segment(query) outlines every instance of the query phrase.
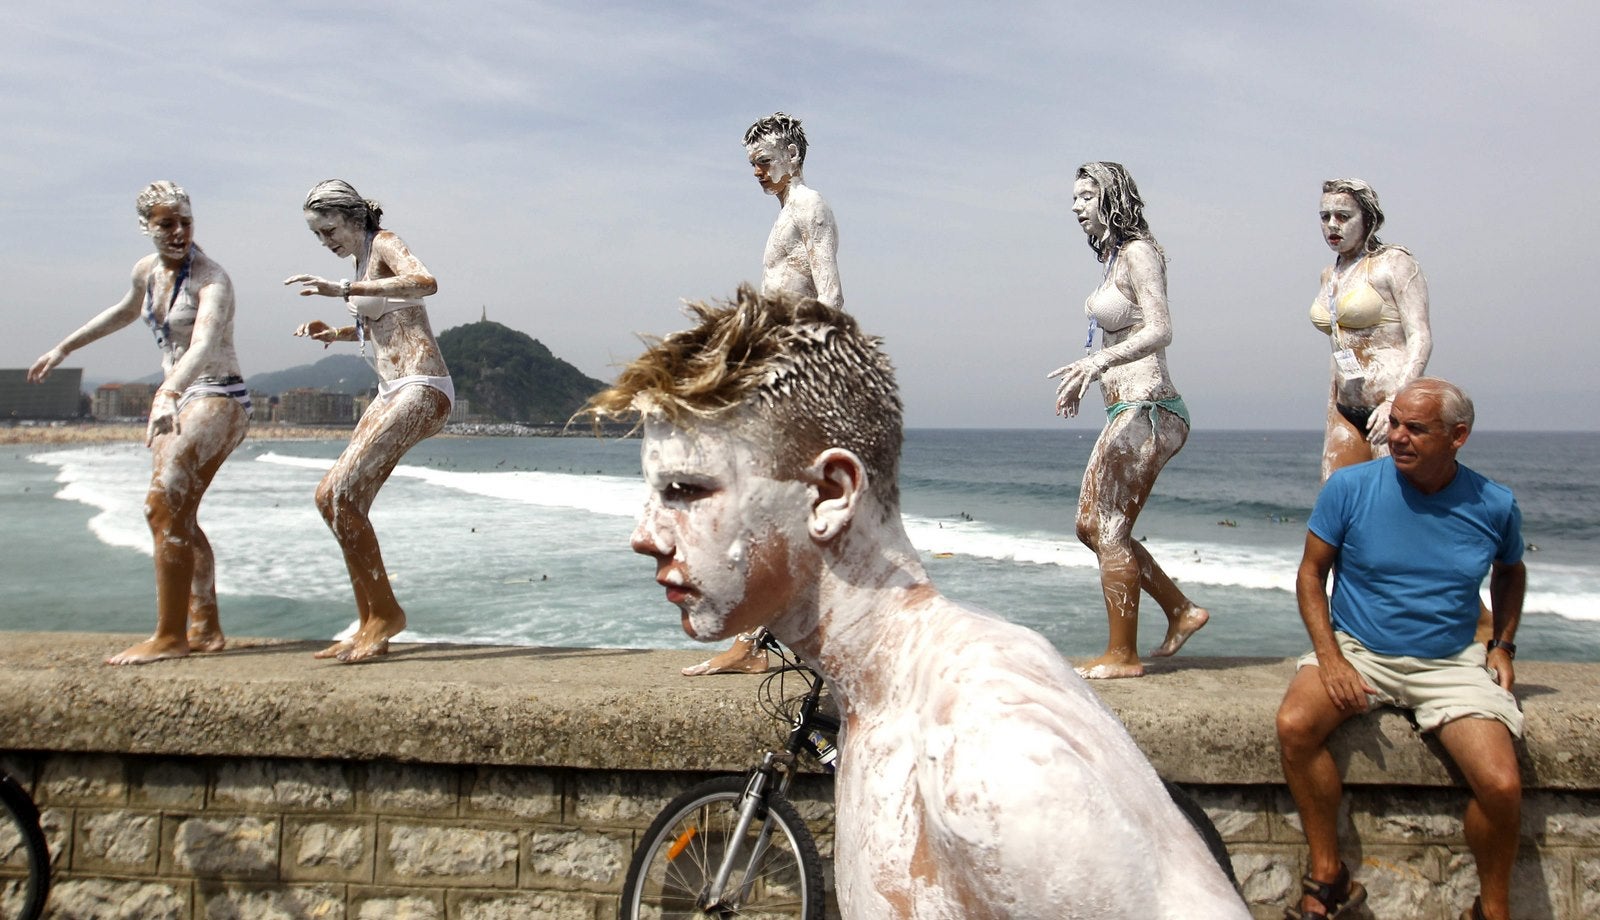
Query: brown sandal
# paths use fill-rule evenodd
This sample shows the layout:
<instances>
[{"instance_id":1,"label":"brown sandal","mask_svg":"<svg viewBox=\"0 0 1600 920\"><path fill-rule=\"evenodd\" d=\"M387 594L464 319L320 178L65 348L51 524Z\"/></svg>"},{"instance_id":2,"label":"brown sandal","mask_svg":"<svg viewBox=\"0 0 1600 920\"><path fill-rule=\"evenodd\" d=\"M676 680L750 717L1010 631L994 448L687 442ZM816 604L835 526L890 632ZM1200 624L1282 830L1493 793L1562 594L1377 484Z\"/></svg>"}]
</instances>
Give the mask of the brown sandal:
<instances>
[{"instance_id":1,"label":"brown sandal","mask_svg":"<svg viewBox=\"0 0 1600 920\"><path fill-rule=\"evenodd\" d=\"M1322 905L1323 912L1305 912L1296 907L1285 908L1285 920L1317 920L1322 917L1331 920L1345 916L1347 912L1363 903L1366 897L1366 891L1360 883L1352 880L1347 867L1341 864L1339 874L1333 882L1320 882L1308 874L1302 877L1303 896L1310 896ZM1477 917L1464 916L1462 920L1478 920Z\"/></svg>"}]
</instances>

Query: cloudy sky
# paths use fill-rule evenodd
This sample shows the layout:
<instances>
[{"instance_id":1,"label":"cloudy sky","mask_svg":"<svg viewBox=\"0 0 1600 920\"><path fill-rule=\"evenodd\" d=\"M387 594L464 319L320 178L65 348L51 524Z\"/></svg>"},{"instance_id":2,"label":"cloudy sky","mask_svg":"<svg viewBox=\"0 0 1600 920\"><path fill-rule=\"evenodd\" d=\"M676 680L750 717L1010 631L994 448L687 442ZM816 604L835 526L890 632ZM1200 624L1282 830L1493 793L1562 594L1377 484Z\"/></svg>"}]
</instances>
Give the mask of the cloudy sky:
<instances>
[{"instance_id":1,"label":"cloudy sky","mask_svg":"<svg viewBox=\"0 0 1600 920\"><path fill-rule=\"evenodd\" d=\"M280 284L291 273L350 274L305 228L298 205L316 180L342 176L385 206L386 220L441 279L429 308L436 331L487 316L539 338L557 354L600 379L638 351L636 335L680 328L679 299L716 297L755 277L777 202L762 195L743 158L742 129L777 108L802 118L812 142L805 174L839 218L845 305L888 343L913 426L1098 427L1099 416L1057 421L1047 371L1082 355L1083 301L1100 272L1068 208L1074 167L1091 158L1123 161L1140 184L1153 230L1167 250L1175 337L1168 360L1199 428L1319 428L1327 391L1327 342L1305 319L1327 252L1314 216L1322 179L1355 174L1377 187L1389 218L1383 236L1414 251L1432 287L1435 372L1462 382L1477 399L1482 428L1597 430L1596 213L1600 213L1600 70L1592 62L1600 8L1586 0L1515 4L1469 0L1205 3L615 2L538 0L438 3L61 2L13 5L0 67L0 264L8 279L0 299L0 366L22 367L125 291L131 264L150 249L138 231L132 199L149 180L171 177L192 193L199 241L232 275L238 295L237 342L246 374L310 362L322 351L288 333L300 321L341 316L332 300L302 300ZM69 357L93 379L132 379L157 369L157 351L141 324Z\"/></svg>"}]
</instances>

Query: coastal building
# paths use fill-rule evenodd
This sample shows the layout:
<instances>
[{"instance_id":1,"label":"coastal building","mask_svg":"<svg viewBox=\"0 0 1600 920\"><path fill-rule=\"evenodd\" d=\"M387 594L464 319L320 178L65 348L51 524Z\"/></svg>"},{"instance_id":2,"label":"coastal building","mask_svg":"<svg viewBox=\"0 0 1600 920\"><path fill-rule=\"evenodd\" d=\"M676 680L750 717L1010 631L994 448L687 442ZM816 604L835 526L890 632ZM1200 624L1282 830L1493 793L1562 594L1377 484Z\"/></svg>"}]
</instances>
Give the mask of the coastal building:
<instances>
[{"instance_id":1,"label":"coastal building","mask_svg":"<svg viewBox=\"0 0 1600 920\"><path fill-rule=\"evenodd\" d=\"M252 423L264 423L272 421L273 399L267 392L251 389L249 393L252 407L249 417Z\"/></svg>"},{"instance_id":2,"label":"coastal building","mask_svg":"<svg viewBox=\"0 0 1600 920\"><path fill-rule=\"evenodd\" d=\"M109 383L100 386L94 391L91 414L98 420L123 419L147 419L158 385L150 383Z\"/></svg>"},{"instance_id":3,"label":"coastal building","mask_svg":"<svg viewBox=\"0 0 1600 920\"><path fill-rule=\"evenodd\" d=\"M355 398L349 394L333 392L312 388L292 388L279 395L275 418L277 422L289 424L332 425L352 425L357 419Z\"/></svg>"},{"instance_id":4,"label":"coastal building","mask_svg":"<svg viewBox=\"0 0 1600 920\"><path fill-rule=\"evenodd\" d=\"M83 370L79 368L57 368L45 381L35 384L26 381L27 369L0 369L0 422L11 420L53 420L74 418L83 415L81 392Z\"/></svg>"}]
</instances>

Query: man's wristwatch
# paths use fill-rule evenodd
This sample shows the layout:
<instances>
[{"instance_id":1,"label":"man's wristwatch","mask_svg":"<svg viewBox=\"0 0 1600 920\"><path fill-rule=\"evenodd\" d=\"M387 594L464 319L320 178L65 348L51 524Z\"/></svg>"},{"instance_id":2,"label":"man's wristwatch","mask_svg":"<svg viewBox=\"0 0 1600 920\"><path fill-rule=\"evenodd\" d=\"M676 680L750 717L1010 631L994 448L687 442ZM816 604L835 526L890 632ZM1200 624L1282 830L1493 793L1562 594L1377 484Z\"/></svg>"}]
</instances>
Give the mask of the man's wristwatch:
<instances>
[{"instance_id":1,"label":"man's wristwatch","mask_svg":"<svg viewBox=\"0 0 1600 920\"><path fill-rule=\"evenodd\" d=\"M1504 650L1509 657L1514 659L1516 652L1516 646L1514 643L1497 639L1490 639L1486 645L1487 651L1491 652L1497 648Z\"/></svg>"}]
</instances>

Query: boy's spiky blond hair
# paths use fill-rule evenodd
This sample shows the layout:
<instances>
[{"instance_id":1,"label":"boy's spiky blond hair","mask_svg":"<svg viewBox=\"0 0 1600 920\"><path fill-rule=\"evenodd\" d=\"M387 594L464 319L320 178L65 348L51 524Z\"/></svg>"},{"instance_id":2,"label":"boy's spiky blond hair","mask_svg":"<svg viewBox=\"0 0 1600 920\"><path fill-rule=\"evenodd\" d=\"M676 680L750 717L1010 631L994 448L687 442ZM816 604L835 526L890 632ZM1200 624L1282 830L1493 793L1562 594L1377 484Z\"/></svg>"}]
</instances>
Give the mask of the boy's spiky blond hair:
<instances>
[{"instance_id":1,"label":"boy's spiky blond hair","mask_svg":"<svg viewBox=\"0 0 1600 920\"><path fill-rule=\"evenodd\" d=\"M891 363L879 348L881 339L863 334L851 315L813 300L791 295L761 295L746 284L731 301L687 305L696 326L649 342L646 352L625 367L611 387L592 398L581 413L599 420L658 413L679 427L691 428L700 421L722 421L747 408L757 416L744 433L771 451L775 474L794 479L824 449L837 446L855 452L867 468L871 490L887 509L898 509L897 473L902 439L902 409Z\"/></svg>"}]
</instances>

